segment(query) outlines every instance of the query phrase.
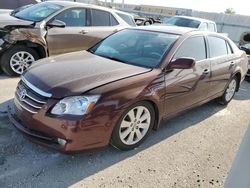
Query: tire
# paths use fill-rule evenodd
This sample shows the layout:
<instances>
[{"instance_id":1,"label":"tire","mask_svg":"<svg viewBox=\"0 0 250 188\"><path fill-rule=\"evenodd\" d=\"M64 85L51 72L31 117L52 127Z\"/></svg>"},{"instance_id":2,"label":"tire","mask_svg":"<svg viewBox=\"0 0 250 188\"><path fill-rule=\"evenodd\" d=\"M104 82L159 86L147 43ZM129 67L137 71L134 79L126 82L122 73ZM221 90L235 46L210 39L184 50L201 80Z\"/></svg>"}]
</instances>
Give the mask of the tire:
<instances>
[{"instance_id":1,"label":"tire","mask_svg":"<svg viewBox=\"0 0 250 188\"><path fill-rule=\"evenodd\" d=\"M153 24L150 22L152 21L146 21L144 24L145 26Z\"/></svg>"},{"instance_id":2,"label":"tire","mask_svg":"<svg viewBox=\"0 0 250 188\"><path fill-rule=\"evenodd\" d=\"M34 50L30 48L24 46L16 45L18 46L14 46L8 50L2 55L1 62L1 67L5 74L6 74L9 76L20 76L35 60L39 59L39 57L38 53Z\"/></svg>"},{"instance_id":3,"label":"tire","mask_svg":"<svg viewBox=\"0 0 250 188\"><path fill-rule=\"evenodd\" d=\"M111 140L111 145L121 150L130 150L135 148L139 146L146 138L149 134L152 129L155 119L155 114L154 107L148 102L143 101L135 104L131 106L122 114L117 123L112 133Z\"/></svg>"},{"instance_id":4,"label":"tire","mask_svg":"<svg viewBox=\"0 0 250 188\"><path fill-rule=\"evenodd\" d=\"M230 81L225 91L224 92L224 93L218 100L219 103L223 105L227 105L233 98L236 92L236 90L238 86L239 82L237 78L235 77L233 77Z\"/></svg>"}]
</instances>

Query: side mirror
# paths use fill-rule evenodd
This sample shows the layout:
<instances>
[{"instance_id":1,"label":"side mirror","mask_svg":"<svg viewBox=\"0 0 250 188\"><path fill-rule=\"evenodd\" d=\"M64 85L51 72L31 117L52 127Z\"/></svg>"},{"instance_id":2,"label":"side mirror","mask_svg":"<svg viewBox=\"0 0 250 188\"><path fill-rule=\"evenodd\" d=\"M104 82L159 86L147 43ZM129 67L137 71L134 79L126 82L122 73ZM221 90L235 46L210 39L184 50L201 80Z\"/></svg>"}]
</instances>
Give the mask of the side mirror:
<instances>
[{"instance_id":1,"label":"side mirror","mask_svg":"<svg viewBox=\"0 0 250 188\"><path fill-rule=\"evenodd\" d=\"M48 23L47 22L47 26L52 28L53 27L63 28L67 25L65 23L59 20L56 19L52 21Z\"/></svg>"},{"instance_id":2,"label":"side mirror","mask_svg":"<svg viewBox=\"0 0 250 188\"><path fill-rule=\"evenodd\" d=\"M166 68L169 70L178 69L189 69L193 68L195 64L195 60L192 58L179 58L174 60L169 64L170 65Z\"/></svg>"}]
</instances>

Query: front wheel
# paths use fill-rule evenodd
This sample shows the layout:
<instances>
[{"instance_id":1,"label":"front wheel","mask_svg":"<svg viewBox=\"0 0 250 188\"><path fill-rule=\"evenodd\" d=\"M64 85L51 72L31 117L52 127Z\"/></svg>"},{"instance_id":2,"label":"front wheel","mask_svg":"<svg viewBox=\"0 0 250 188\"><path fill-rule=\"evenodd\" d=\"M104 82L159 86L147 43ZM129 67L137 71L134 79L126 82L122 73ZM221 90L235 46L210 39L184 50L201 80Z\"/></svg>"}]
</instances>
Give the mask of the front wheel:
<instances>
[{"instance_id":1,"label":"front wheel","mask_svg":"<svg viewBox=\"0 0 250 188\"><path fill-rule=\"evenodd\" d=\"M155 119L155 115L153 106L150 103L146 102L140 102L133 105L124 112L118 121L116 126L113 131L111 140L111 144L115 147L121 150L128 150L133 149L137 147L143 142L150 132L153 126Z\"/></svg>"},{"instance_id":2,"label":"front wheel","mask_svg":"<svg viewBox=\"0 0 250 188\"><path fill-rule=\"evenodd\" d=\"M18 76L24 73L24 72L35 60L39 59L39 56L36 51L30 48L23 46L14 46L3 54L1 60L1 67L4 72L9 76Z\"/></svg>"},{"instance_id":3,"label":"front wheel","mask_svg":"<svg viewBox=\"0 0 250 188\"><path fill-rule=\"evenodd\" d=\"M232 99L234 96L238 85L238 81L236 77L233 77L227 87L223 95L221 95L223 96L219 98L219 103L223 105L227 105Z\"/></svg>"}]
</instances>

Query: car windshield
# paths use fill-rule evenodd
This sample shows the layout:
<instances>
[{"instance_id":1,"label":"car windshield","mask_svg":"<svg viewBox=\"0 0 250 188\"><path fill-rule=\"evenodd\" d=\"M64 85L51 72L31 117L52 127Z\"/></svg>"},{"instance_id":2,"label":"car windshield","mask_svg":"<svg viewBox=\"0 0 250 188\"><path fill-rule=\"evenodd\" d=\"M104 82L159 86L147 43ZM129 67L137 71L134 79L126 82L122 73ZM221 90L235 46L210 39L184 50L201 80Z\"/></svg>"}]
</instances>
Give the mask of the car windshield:
<instances>
[{"instance_id":1,"label":"car windshield","mask_svg":"<svg viewBox=\"0 0 250 188\"><path fill-rule=\"evenodd\" d=\"M190 19L178 17L173 17L169 19L167 19L164 23L164 24L171 25L179 26L183 27L198 28L201 23L200 21Z\"/></svg>"},{"instance_id":2,"label":"car windshield","mask_svg":"<svg viewBox=\"0 0 250 188\"><path fill-rule=\"evenodd\" d=\"M133 65L145 67L149 68L153 68L157 67L160 63L163 57L170 49L173 43L178 39L179 35L159 32L141 30L131 29L126 29L112 35L88 50L90 52L103 57L115 60L121 62Z\"/></svg>"},{"instance_id":3,"label":"car windshield","mask_svg":"<svg viewBox=\"0 0 250 188\"><path fill-rule=\"evenodd\" d=\"M19 11L11 15L17 18L30 21L39 22L43 20L49 16L62 8L62 6L51 3L47 3L46 2L44 3L40 3L29 7Z\"/></svg>"},{"instance_id":4,"label":"car windshield","mask_svg":"<svg viewBox=\"0 0 250 188\"><path fill-rule=\"evenodd\" d=\"M11 12L11 15L15 15L16 13L21 11L25 9L34 5L35 4L28 4L30 5L25 5L18 8L17 8Z\"/></svg>"}]
</instances>

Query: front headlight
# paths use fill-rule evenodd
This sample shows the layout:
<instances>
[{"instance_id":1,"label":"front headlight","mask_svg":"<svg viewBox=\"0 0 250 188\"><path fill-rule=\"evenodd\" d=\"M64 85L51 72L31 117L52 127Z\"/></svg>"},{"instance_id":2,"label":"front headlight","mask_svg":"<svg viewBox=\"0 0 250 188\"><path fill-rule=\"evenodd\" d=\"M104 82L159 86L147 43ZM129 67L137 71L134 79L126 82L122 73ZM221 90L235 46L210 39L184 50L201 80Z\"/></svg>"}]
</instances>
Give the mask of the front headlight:
<instances>
[{"instance_id":1,"label":"front headlight","mask_svg":"<svg viewBox=\"0 0 250 188\"><path fill-rule=\"evenodd\" d=\"M83 115L89 113L96 103L100 97L99 95L95 95L91 96L78 96L68 97L63 99L56 104L51 111L51 114L58 115L67 115L65 114L72 115Z\"/></svg>"}]
</instances>

